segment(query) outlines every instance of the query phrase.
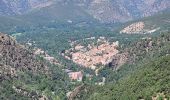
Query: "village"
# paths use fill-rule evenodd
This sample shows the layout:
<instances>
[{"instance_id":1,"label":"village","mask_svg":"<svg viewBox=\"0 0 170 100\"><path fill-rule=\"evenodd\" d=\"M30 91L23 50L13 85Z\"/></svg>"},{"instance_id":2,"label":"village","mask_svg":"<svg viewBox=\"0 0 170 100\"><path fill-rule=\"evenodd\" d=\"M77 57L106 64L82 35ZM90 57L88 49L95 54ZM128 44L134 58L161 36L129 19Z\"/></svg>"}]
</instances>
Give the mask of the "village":
<instances>
[{"instance_id":1,"label":"village","mask_svg":"<svg viewBox=\"0 0 170 100\"><path fill-rule=\"evenodd\" d=\"M68 59L71 60L77 64L78 64L84 67L93 69L93 70L97 69L97 66L100 65L105 65L112 61L114 55L118 54L120 52L117 49L119 45L119 42L118 41L110 43L103 37L100 37L97 41L98 45L88 44L88 46L86 47L82 45L78 44L74 46L74 47L70 49L65 51L65 55L64 53L63 56ZM67 55L71 55L72 56L67 56Z\"/></svg>"},{"instance_id":2,"label":"village","mask_svg":"<svg viewBox=\"0 0 170 100\"><path fill-rule=\"evenodd\" d=\"M120 34L124 33L129 34L147 34L150 33L148 34L155 32L161 28L157 27L159 28L151 27L153 28L148 28L144 22L140 21L142 22L137 22L133 23L126 27L122 30L121 29ZM146 26L147 28L146 30Z\"/></svg>"}]
</instances>

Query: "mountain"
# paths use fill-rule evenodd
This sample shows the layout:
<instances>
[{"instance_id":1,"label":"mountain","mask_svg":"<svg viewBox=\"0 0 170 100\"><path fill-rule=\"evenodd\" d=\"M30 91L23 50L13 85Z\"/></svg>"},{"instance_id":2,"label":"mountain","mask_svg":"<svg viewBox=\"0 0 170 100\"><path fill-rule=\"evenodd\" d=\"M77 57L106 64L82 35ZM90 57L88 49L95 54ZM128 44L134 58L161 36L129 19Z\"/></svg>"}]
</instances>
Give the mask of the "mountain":
<instances>
[{"instance_id":1,"label":"mountain","mask_svg":"<svg viewBox=\"0 0 170 100\"><path fill-rule=\"evenodd\" d=\"M4 34L0 33L0 49L1 59L1 63L6 65L11 66L10 70L14 70L14 74L16 71L16 70L25 71L23 70L28 70L32 72L36 72L40 70L44 73L48 72L48 68L44 64L39 62L40 61L36 61L36 56L21 45L20 45L11 37Z\"/></svg>"},{"instance_id":2,"label":"mountain","mask_svg":"<svg viewBox=\"0 0 170 100\"><path fill-rule=\"evenodd\" d=\"M11 37L5 34L1 33L0 34L0 74L0 84L1 90L0 88L1 93L0 98L2 99L13 98L11 97L15 98L9 93L5 91L10 91L17 96L22 95L26 97L28 96L28 97L32 98L33 95L27 96L30 94L29 91L27 91L23 89L20 88L22 87L17 87L15 83L13 83L13 80L18 80L19 81L21 77L20 76L21 73L24 73L29 72L33 74L31 75L35 75L35 73L46 73L46 75L49 71L48 67L43 63L39 61L37 61L35 55L29 51L21 45L20 45ZM38 96L38 94L34 94L34 96ZM7 90L6 86L9 86ZM21 93L24 92L26 93ZM16 82L18 81L14 81Z\"/></svg>"},{"instance_id":3,"label":"mountain","mask_svg":"<svg viewBox=\"0 0 170 100\"><path fill-rule=\"evenodd\" d=\"M65 87L69 79L67 77L64 73L59 67L51 65L45 60L41 57L40 56L36 56L31 49L18 43L10 36L3 33L0 33L0 95L0 99L19 99L23 100L24 99L28 100L33 99L44 99L48 100L50 98L65 98L62 93L65 93L67 89L66 88L68 87ZM58 86L59 87L63 89L65 88L65 90L58 90ZM52 95L51 91L55 92ZM44 92L44 93L41 92L45 91Z\"/></svg>"},{"instance_id":4,"label":"mountain","mask_svg":"<svg viewBox=\"0 0 170 100\"><path fill-rule=\"evenodd\" d=\"M155 14L155 13L163 10L170 7L170 1L168 0L137 0L139 1L133 0L114 0L93 0L89 7L89 11L93 16L101 21L106 22L115 22L119 21L123 22L134 19L149 16Z\"/></svg>"},{"instance_id":5,"label":"mountain","mask_svg":"<svg viewBox=\"0 0 170 100\"><path fill-rule=\"evenodd\" d=\"M45 7L51 5L52 2L49 0L11 0L13 1L7 0L1 0L0 3L1 7L0 5L0 14L3 15L13 15L26 13L28 11L34 8L40 8Z\"/></svg>"},{"instance_id":6,"label":"mountain","mask_svg":"<svg viewBox=\"0 0 170 100\"><path fill-rule=\"evenodd\" d=\"M123 22L138 18L149 16L150 16L156 13L170 8L170 1L168 0L140 0L136 1L132 0L118 0L120 1L114 0L16 0L12 2L7 0L1 0L0 3L0 15L12 15L23 14L31 12L37 9L38 8L39 9L43 8L44 11L45 9L53 14L50 14L51 18L54 15L54 17L63 16L68 16L67 20L68 19L71 19L72 16L76 16L73 14L77 14L76 18L77 18L82 15L82 12L87 13L83 15L84 19L87 15L89 15L95 19L99 20L101 22L108 23L119 22ZM45 14L41 14L41 16L48 17L47 13L43 13ZM34 12L35 16L37 12ZM72 14L69 13L71 12Z\"/></svg>"}]
</instances>

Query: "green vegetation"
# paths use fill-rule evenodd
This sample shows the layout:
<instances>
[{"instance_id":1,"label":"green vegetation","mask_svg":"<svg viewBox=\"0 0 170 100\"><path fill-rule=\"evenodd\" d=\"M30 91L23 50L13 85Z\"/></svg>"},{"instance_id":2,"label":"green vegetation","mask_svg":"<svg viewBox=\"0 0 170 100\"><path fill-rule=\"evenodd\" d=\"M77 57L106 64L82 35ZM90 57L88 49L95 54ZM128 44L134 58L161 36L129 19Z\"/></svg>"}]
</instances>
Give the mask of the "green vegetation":
<instances>
[{"instance_id":1,"label":"green vegetation","mask_svg":"<svg viewBox=\"0 0 170 100\"><path fill-rule=\"evenodd\" d=\"M142 66L140 70L137 71L128 77L125 78L119 81L115 84L111 84L100 88L101 87L96 87L96 90L90 98L92 100L94 100L94 98L97 100L105 100L103 99L111 100L115 99L116 100L132 100L141 99L150 100L152 96L156 95L158 93L165 93L165 94L168 98L170 95L170 77L169 73L170 69L170 56L163 56L156 60Z\"/></svg>"},{"instance_id":2,"label":"green vegetation","mask_svg":"<svg viewBox=\"0 0 170 100\"><path fill-rule=\"evenodd\" d=\"M170 37L169 33L166 33L152 39L147 39L136 42L131 44L129 48L130 58L131 56L134 60L130 59L131 63L129 62L121 67L117 71L113 71L107 67L106 67L102 70L101 71L99 76L104 77L102 76L106 77L107 81L105 86L98 86L94 85L86 84L85 89L82 90L80 94L84 94L82 95L78 95L76 98L82 97L82 100L88 99L93 100L105 100L103 99L112 100L131 100L142 99L149 100L152 98L151 97L155 96L160 93L163 93L165 96L165 98L170 98L170 73L169 75L170 67L170 55L169 57L170 49ZM147 45L152 42L152 46ZM148 46L149 50L147 51L146 49ZM133 56L135 53L135 59Z\"/></svg>"},{"instance_id":3,"label":"green vegetation","mask_svg":"<svg viewBox=\"0 0 170 100\"><path fill-rule=\"evenodd\" d=\"M40 98L43 94L44 95L48 98L50 98L53 100L55 100L55 98L59 98L56 100L66 100L66 93L71 90L74 89L74 85L71 84L67 74L62 71L63 70L59 68L61 67L53 66L49 64L50 70L49 75L41 73L34 73L27 71L18 71L17 73L17 77L1 76L0 87L0 99L4 100L5 99L14 99L21 100L36 99ZM13 88L16 87L16 89Z\"/></svg>"},{"instance_id":4,"label":"green vegetation","mask_svg":"<svg viewBox=\"0 0 170 100\"><path fill-rule=\"evenodd\" d=\"M18 100L31 99L31 96L25 96L21 94L14 91L13 86L15 86L31 93L36 100L40 94L43 94L49 98L54 100L57 99L66 100L66 93L72 90L77 86L83 83L85 84L84 87L77 96L78 100L121 100L130 100L143 99L150 100L152 96L154 96L160 93L164 93L167 99L170 95L170 73L170 34L162 34L158 37L153 37L158 34L163 33L162 30L169 31L169 13L165 14L161 14L154 17L145 18L141 21L147 22L147 27L154 25L161 28L159 32L152 34L139 35L135 35L119 34L120 29L125 26L109 25L103 25L99 23L92 23L96 20L91 20L87 22L82 21L78 22L70 23L66 22L66 20L59 21L57 20L61 18L53 18L55 20L50 20L51 18L45 18L39 19L39 17L43 11L42 11L37 15L32 14L32 16L28 15L11 17L1 17L0 30L3 32L7 32L11 35L16 36L16 38L20 43L25 44L29 42L33 43L33 47L41 48L47 52L51 55L58 59L63 66L57 66L49 64L50 69L51 73L50 75L39 74L27 72L18 72L18 77L14 78L0 79L0 99L12 99L16 98ZM120 46L120 52L129 52L129 58L128 62L115 71L108 66L104 68L99 72L99 76L94 76L91 81L84 76L83 82L76 82L73 85L68 76L68 75L61 70L66 68L74 71L78 71L83 70L84 74L88 74L95 75L93 70L89 69L83 68L69 60L66 60L62 55L61 57L61 52L70 48L70 41L72 42L78 40L82 44L87 45L88 43L94 41L85 41L82 39L93 37L97 37L103 36L112 41L119 41L121 45ZM95 85L95 83L101 81L102 77L106 77L106 86L101 86ZM38 59L44 61L40 56ZM142 40L143 37L148 37ZM152 42L151 46L148 45ZM160 21L156 21L157 18ZM128 25L130 22L124 25ZM114 31L110 30L114 29Z\"/></svg>"}]
</instances>

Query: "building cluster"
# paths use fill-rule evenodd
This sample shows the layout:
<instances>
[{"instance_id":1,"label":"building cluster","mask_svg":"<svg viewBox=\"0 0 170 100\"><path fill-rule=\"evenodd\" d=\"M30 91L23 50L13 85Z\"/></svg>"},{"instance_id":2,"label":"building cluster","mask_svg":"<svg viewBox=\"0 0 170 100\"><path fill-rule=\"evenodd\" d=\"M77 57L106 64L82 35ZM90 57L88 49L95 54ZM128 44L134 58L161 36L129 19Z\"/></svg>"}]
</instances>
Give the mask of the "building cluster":
<instances>
[{"instance_id":1,"label":"building cluster","mask_svg":"<svg viewBox=\"0 0 170 100\"><path fill-rule=\"evenodd\" d=\"M68 74L69 78L73 81L73 80L82 81L83 77L83 72L82 71L74 72L72 70L64 69L64 71Z\"/></svg>"},{"instance_id":2,"label":"building cluster","mask_svg":"<svg viewBox=\"0 0 170 100\"><path fill-rule=\"evenodd\" d=\"M140 33L144 33L144 29L145 25L144 22L138 22L134 23L126 27L122 30L121 29L120 33L133 34Z\"/></svg>"},{"instance_id":3,"label":"building cluster","mask_svg":"<svg viewBox=\"0 0 170 100\"><path fill-rule=\"evenodd\" d=\"M85 51L81 50L77 52L71 53L73 62L77 63L78 64L83 66L88 67L95 70L97 68L94 66L101 65L99 64L104 65L105 65L112 61L113 58L111 58L119 52L117 49L118 45L118 41L116 42L114 42L111 44L107 42L104 43L98 46L94 46L87 49L89 50L84 52Z\"/></svg>"},{"instance_id":4,"label":"building cluster","mask_svg":"<svg viewBox=\"0 0 170 100\"><path fill-rule=\"evenodd\" d=\"M59 63L60 62L53 57L47 54L46 52L39 48L35 48L35 52L34 53L35 55L39 55L44 58L44 59L48 61L52 64L58 65Z\"/></svg>"}]
</instances>

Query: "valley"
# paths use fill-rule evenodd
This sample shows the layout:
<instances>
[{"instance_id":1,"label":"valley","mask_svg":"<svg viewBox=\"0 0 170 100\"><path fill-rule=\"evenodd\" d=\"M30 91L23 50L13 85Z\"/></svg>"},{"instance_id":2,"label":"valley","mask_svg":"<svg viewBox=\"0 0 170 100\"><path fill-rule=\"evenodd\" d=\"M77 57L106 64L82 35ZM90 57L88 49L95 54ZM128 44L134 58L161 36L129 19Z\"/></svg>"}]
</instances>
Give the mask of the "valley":
<instances>
[{"instance_id":1,"label":"valley","mask_svg":"<svg viewBox=\"0 0 170 100\"><path fill-rule=\"evenodd\" d=\"M170 76L169 72L170 50L170 12L169 10L170 4L168 0L140 0L136 1L132 0L122 0L118 1L114 0L23 0L15 0L11 2L7 0L2 0L0 3L1 7L0 8L0 99L5 100L73 100L146 100L162 100L170 98Z\"/></svg>"}]
</instances>

